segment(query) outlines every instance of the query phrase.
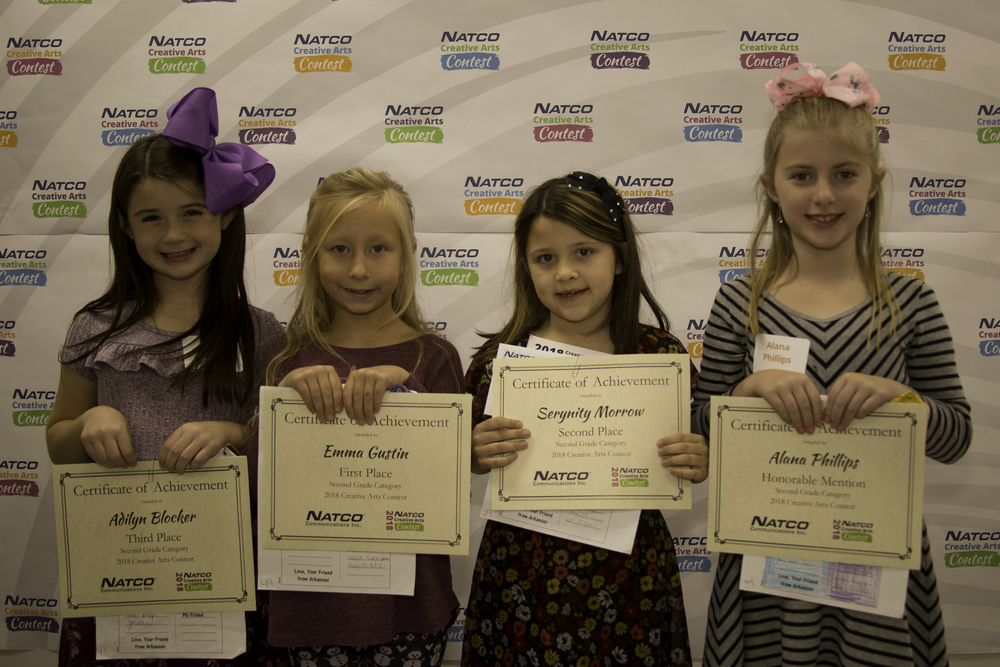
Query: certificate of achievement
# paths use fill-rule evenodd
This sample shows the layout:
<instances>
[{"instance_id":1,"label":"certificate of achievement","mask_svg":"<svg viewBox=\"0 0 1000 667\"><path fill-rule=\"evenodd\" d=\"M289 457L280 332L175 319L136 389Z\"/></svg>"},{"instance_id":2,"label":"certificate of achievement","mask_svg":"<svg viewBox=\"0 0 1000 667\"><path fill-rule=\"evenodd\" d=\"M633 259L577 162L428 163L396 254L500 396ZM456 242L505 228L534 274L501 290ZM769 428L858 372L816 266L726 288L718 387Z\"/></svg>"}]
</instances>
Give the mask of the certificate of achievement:
<instances>
[{"instance_id":1,"label":"certificate of achievement","mask_svg":"<svg viewBox=\"0 0 1000 667\"><path fill-rule=\"evenodd\" d=\"M57 535L60 563L60 583L64 616L103 616L136 613L140 614L253 610L255 606L248 481L244 456L208 460L199 470L187 470L183 476L159 468L157 461L145 461L130 469L110 469L94 464L57 465L53 467Z\"/></svg>"},{"instance_id":2,"label":"certificate of achievement","mask_svg":"<svg viewBox=\"0 0 1000 667\"><path fill-rule=\"evenodd\" d=\"M709 521L709 547L726 552L910 569L920 568L926 414L926 406L909 403L887 403L865 418L853 421L844 432L822 425L812 434L799 434L782 420L763 398L712 397L711 414Z\"/></svg>"},{"instance_id":3,"label":"certificate of achievement","mask_svg":"<svg viewBox=\"0 0 1000 667\"><path fill-rule=\"evenodd\" d=\"M321 422L306 408L300 394L292 388L262 387L260 409L260 499L259 522L261 548L276 549L446 554L467 554L469 530L471 431L471 397L465 394L387 393L372 425L358 425L342 411L333 422Z\"/></svg>"},{"instance_id":4,"label":"certificate of achievement","mask_svg":"<svg viewBox=\"0 0 1000 667\"><path fill-rule=\"evenodd\" d=\"M519 419L531 433L528 449L521 450L514 464L492 470L492 509L496 511L527 509L691 509L691 498L682 481L662 467L655 443L660 437L690 430L690 361L686 355L646 354L581 357L495 359L492 380L497 389L494 404L496 415Z\"/></svg>"}]
</instances>

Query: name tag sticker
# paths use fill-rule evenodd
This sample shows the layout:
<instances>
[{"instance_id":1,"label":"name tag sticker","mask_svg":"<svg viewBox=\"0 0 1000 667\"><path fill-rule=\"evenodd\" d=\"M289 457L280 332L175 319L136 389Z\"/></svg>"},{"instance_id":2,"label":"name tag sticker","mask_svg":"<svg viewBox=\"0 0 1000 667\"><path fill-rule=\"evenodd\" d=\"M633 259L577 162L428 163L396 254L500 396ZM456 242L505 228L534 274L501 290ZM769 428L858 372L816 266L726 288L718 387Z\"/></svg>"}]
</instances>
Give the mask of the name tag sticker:
<instances>
[{"instance_id":1,"label":"name tag sticker","mask_svg":"<svg viewBox=\"0 0 1000 667\"><path fill-rule=\"evenodd\" d=\"M785 370L805 374L810 346L810 340L792 337L767 334L758 334L756 339L753 368L755 372L771 369Z\"/></svg>"}]
</instances>

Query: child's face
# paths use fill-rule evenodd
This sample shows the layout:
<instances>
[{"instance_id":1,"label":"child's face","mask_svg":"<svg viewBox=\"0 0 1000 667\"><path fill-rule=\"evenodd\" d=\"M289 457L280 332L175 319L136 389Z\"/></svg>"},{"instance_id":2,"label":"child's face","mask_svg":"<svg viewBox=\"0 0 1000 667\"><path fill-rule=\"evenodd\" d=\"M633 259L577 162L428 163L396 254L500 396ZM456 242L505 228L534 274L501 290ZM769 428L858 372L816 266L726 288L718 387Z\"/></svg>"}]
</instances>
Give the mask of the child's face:
<instances>
[{"instance_id":1,"label":"child's face","mask_svg":"<svg viewBox=\"0 0 1000 667\"><path fill-rule=\"evenodd\" d=\"M197 194L198 188L192 183L176 183L155 179L145 179L135 186L128 201L126 218L120 221L125 232L134 242L137 252L144 263L152 269L157 287L163 287L165 281L186 282L203 280L220 247L222 231L230 224L234 213L212 214L206 207L204 197Z\"/></svg>"},{"instance_id":2,"label":"child's face","mask_svg":"<svg viewBox=\"0 0 1000 667\"><path fill-rule=\"evenodd\" d=\"M873 197L885 171L873 174L863 157L836 132L818 132L797 132L786 137L777 161L773 183L766 183L769 196L780 205L785 224L789 226L797 253L812 250L853 250L857 231L865 214L868 202Z\"/></svg>"},{"instance_id":3,"label":"child's face","mask_svg":"<svg viewBox=\"0 0 1000 667\"><path fill-rule=\"evenodd\" d=\"M318 264L321 284L335 304L335 318L360 317L380 325L393 315L391 297L398 285L404 266L402 253L413 251L403 247L399 228L386 212L377 207L351 211L341 215L323 241L318 254Z\"/></svg>"},{"instance_id":4,"label":"child's face","mask_svg":"<svg viewBox=\"0 0 1000 667\"><path fill-rule=\"evenodd\" d=\"M526 252L528 267L537 296L550 313L552 325L565 326L576 332L588 333L599 328L607 319L611 306L611 297L614 278L620 271L612 245L590 237L568 224L542 216L532 223L527 239Z\"/></svg>"}]
</instances>

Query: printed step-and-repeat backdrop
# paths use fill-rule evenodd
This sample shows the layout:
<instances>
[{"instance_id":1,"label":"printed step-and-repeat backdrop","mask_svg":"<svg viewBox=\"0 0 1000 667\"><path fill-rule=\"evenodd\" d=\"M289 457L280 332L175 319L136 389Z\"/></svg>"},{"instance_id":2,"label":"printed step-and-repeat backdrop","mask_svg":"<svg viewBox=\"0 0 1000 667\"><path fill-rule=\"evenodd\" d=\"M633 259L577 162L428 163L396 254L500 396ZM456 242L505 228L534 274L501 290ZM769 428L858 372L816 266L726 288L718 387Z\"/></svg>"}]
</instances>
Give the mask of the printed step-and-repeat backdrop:
<instances>
[{"instance_id":1,"label":"printed step-and-repeat backdrop","mask_svg":"<svg viewBox=\"0 0 1000 667\"><path fill-rule=\"evenodd\" d=\"M885 267L925 279L936 289L951 326L964 385L973 405L975 438L969 453L954 466L928 463L925 509L952 653L1000 653L1000 234L1000 43L1000 7L988 0L944 2L896 0L742 1L576 0L476 2L457 0L9 0L0 2L0 38L5 43L0 105L0 395L10 398L0 425L0 594L4 602L0 649L55 648L59 626L51 479L43 435L58 379L57 353L74 310L103 290L110 274L106 231L110 182L122 153L137 138L163 130L167 106L198 85L218 92L221 140L251 144L275 164L278 180L247 212L251 239L248 277L255 304L288 319L297 272L307 197L326 174L357 164L387 170L408 187L417 209L419 294L434 329L455 343L467 360L479 337L502 323L511 223L527 190L546 179L580 168L601 174L622 190L641 232L651 281L679 336L697 360L706 318L719 285L747 271L746 238L756 213L752 189L772 111L762 86L783 64L813 61L830 73L852 59L868 69L883 99L875 112L890 174ZM707 488L695 486L693 510L668 515L681 565L694 654L700 655L715 556L705 548ZM456 592L465 604L475 555L452 558ZM473 484L473 516L478 518L484 478ZM459 619L447 655L455 657L463 634ZM475 517L473 546L483 523Z\"/></svg>"}]
</instances>

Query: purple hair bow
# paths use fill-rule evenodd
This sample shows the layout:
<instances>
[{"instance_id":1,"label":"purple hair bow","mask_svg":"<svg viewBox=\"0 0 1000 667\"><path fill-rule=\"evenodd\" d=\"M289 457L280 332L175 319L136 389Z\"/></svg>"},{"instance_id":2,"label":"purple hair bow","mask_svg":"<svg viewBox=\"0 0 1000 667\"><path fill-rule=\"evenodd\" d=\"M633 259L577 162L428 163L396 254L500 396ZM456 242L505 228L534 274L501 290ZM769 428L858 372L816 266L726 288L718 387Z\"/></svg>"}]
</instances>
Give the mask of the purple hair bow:
<instances>
[{"instance_id":1,"label":"purple hair bow","mask_svg":"<svg viewBox=\"0 0 1000 667\"><path fill-rule=\"evenodd\" d=\"M248 146L232 142L216 144L215 138L218 134L218 115L215 92L209 88L200 87L194 89L167 110L168 121L162 133L164 137L174 145L193 150L201 155L204 170L206 207L215 215L237 205L247 206L258 198L275 179L275 169L263 156Z\"/></svg>"},{"instance_id":2,"label":"purple hair bow","mask_svg":"<svg viewBox=\"0 0 1000 667\"><path fill-rule=\"evenodd\" d=\"M812 63L794 63L783 68L780 73L769 81L765 87L774 107L774 117L790 103L796 100L808 97L826 97L836 99L853 108L864 104L868 112L873 112L881 99L879 94L869 80L868 73L856 63L850 62L829 77ZM785 76L798 68L804 68L802 76L796 79L790 79Z\"/></svg>"}]
</instances>

